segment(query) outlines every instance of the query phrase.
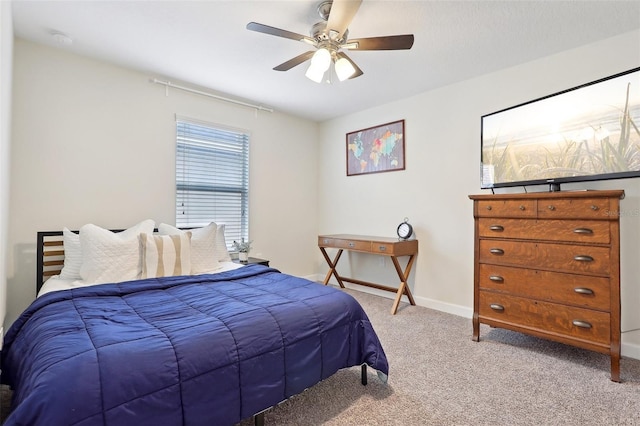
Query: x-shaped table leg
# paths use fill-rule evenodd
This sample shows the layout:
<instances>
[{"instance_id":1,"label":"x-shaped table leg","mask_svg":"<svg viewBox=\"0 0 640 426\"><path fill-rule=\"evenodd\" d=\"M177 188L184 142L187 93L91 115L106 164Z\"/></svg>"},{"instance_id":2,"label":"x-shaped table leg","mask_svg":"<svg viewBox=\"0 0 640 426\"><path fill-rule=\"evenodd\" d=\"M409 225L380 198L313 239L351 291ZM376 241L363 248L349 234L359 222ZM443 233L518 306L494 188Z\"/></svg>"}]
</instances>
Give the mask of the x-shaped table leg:
<instances>
[{"instance_id":1,"label":"x-shaped table leg","mask_svg":"<svg viewBox=\"0 0 640 426\"><path fill-rule=\"evenodd\" d=\"M333 273L334 276L339 284L341 288L345 288L341 278L337 272L336 267L339 260L344 249L339 249L333 261L329 257L324 247L319 247L326 261L330 267L330 269L327 274L324 281L324 285L327 285L330 278Z\"/></svg>"},{"instance_id":2,"label":"x-shaped table leg","mask_svg":"<svg viewBox=\"0 0 640 426\"><path fill-rule=\"evenodd\" d=\"M407 281L413 265L415 259L415 255L410 255L407 265L404 271L402 269L400 265L396 256L391 256L394 265L401 282L399 287L396 293L396 297L393 305L391 310L391 314L395 315L400 301L403 294L406 294L408 298L411 305L415 305L416 304L410 290L409 286L407 285Z\"/></svg>"}]
</instances>

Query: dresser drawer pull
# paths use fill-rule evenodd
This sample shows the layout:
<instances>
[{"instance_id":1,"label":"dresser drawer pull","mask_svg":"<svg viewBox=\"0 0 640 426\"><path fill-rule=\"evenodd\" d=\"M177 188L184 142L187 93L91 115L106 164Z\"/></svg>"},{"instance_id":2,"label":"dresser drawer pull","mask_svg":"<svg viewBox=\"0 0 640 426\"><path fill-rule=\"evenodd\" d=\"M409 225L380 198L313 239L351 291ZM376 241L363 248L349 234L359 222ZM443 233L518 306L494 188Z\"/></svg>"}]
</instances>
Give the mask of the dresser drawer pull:
<instances>
[{"instance_id":1,"label":"dresser drawer pull","mask_svg":"<svg viewBox=\"0 0 640 426\"><path fill-rule=\"evenodd\" d=\"M502 255L504 254L504 250L499 248L491 248L490 251L490 253L497 255Z\"/></svg>"},{"instance_id":2,"label":"dresser drawer pull","mask_svg":"<svg viewBox=\"0 0 640 426\"><path fill-rule=\"evenodd\" d=\"M590 262L594 261L593 257L586 255L576 255L575 257L574 255L574 260L584 262Z\"/></svg>"},{"instance_id":3,"label":"dresser drawer pull","mask_svg":"<svg viewBox=\"0 0 640 426\"><path fill-rule=\"evenodd\" d=\"M504 307L502 305L496 304L490 304L490 308L495 311L502 312L504 311Z\"/></svg>"},{"instance_id":4,"label":"dresser drawer pull","mask_svg":"<svg viewBox=\"0 0 640 426\"><path fill-rule=\"evenodd\" d=\"M386 251L386 246L382 245L379 246L379 251Z\"/></svg>"},{"instance_id":5,"label":"dresser drawer pull","mask_svg":"<svg viewBox=\"0 0 640 426\"><path fill-rule=\"evenodd\" d=\"M504 278L502 276L492 275L490 277L489 275L489 280L495 282L504 282Z\"/></svg>"},{"instance_id":6,"label":"dresser drawer pull","mask_svg":"<svg viewBox=\"0 0 640 426\"><path fill-rule=\"evenodd\" d=\"M574 233L579 234L593 234L593 230L592 230L588 228L577 228L573 230Z\"/></svg>"},{"instance_id":7,"label":"dresser drawer pull","mask_svg":"<svg viewBox=\"0 0 640 426\"><path fill-rule=\"evenodd\" d=\"M575 326L583 328L588 329L592 328L592 326L589 322L578 320L573 320L572 323Z\"/></svg>"},{"instance_id":8,"label":"dresser drawer pull","mask_svg":"<svg viewBox=\"0 0 640 426\"><path fill-rule=\"evenodd\" d=\"M492 210L492 206L490 205L489 205L485 208L489 211Z\"/></svg>"},{"instance_id":9,"label":"dresser drawer pull","mask_svg":"<svg viewBox=\"0 0 640 426\"><path fill-rule=\"evenodd\" d=\"M504 227L500 225L492 225L488 228L492 231L500 232L504 231Z\"/></svg>"},{"instance_id":10,"label":"dresser drawer pull","mask_svg":"<svg viewBox=\"0 0 640 426\"><path fill-rule=\"evenodd\" d=\"M329 240L328 239L324 239L323 242L324 244L328 244L329 242Z\"/></svg>"},{"instance_id":11,"label":"dresser drawer pull","mask_svg":"<svg viewBox=\"0 0 640 426\"><path fill-rule=\"evenodd\" d=\"M549 205L548 208L549 210L553 211L557 208L555 206L551 205Z\"/></svg>"},{"instance_id":12,"label":"dresser drawer pull","mask_svg":"<svg viewBox=\"0 0 640 426\"><path fill-rule=\"evenodd\" d=\"M355 247L355 243L354 242L350 242L349 241L348 246L352 248Z\"/></svg>"},{"instance_id":13,"label":"dresser drawer pull","mask_svg":"<svg viewBox=\"0 0 640 426\"><path fill-rule=\"evenodd\" d=\"M599 207L595 205L592 205L591 208L594 212L595 211L599 210Z\"/></svg>"},{"instance_id":14,"label":"dresser drawer pull","mask_svg":"<svg viewBox=\"0 0 640 426\"><path fill-rule=\"evenodd\" d=\"M574 288L574 292L585 295L592 295L594 294L593 290L592 290L588 288L576 287L578 288Z\"/></svg>"},{"instance_id":15,"label":"dresser drawer pull","mask_svg":"<svg viewBox=\"0 0 640 426\"><path fill-rule=\"evenodd\" d=\"M519 208L522 212L523 211L525 210L525 206L524 205L520 205Z\"/></svg>"}]
</instances>

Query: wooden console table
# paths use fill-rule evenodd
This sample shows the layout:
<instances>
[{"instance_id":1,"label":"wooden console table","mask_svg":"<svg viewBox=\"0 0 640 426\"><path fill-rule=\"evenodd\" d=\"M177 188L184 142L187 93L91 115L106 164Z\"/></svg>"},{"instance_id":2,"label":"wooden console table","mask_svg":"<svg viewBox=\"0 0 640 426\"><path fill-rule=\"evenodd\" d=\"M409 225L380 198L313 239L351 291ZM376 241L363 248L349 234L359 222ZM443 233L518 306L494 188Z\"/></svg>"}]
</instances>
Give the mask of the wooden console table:
<instances>
[{"instance_id":1,"label":"wooden console table","mask_svg":"<svg viewBox=\"0 0 640 426\"><path fill-rule=\"evenodd\" d=\"M343 281L397 293L391 311L391 315L396 313L402 295L406 294L411 305L416 305L407 282L410 273L418 250L418 240L400 240L396 238L378 237L344 234L320 235L318 239L318 245L324 257L330 268L324 280L326 286L332 274L335 277L341 288L345 288ZM391 287L352 278L343 277L339 275L336 269L339 260L344 250L387 256L391 258L401 283L398 288ZM404 270L402 269L398 260L398 256L410 256ZM333 260L327 255L326 248L335 248L339 250Z\"/></svg>"}]
</instances>

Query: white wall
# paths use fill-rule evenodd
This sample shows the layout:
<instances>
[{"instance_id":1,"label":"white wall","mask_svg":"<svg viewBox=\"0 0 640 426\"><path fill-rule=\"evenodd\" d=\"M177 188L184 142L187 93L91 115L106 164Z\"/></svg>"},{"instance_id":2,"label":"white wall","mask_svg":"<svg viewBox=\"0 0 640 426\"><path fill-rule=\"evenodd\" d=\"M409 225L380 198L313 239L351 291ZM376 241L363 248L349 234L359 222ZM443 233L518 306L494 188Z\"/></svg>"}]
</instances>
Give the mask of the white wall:
<instances>
[{"instance_id":1,"label":"white wall","mask_svg":"<svg viewBox=\"0 0 640 426\"><path fill-rule=\"evenodd\" d=\"M640 32L635 31L617 37L422 94L390 104L383 105L323 123L320 128L319 155L319 232L395 236L396 227L406 215L413 225L419 240L419 255L409 284L418 304L470 317L473 304L473 227L472 204L467 195L480 193L480 116L640 66ZM640 312L637 308L640 297L640 215L640 179L566 185L562 188L625 189L626 197L621 204L621 255L623 354L640 358ZM399 119L406 119L406 171L346 177L345 169L345 133ZM380 282L398 282L392 267L382 265L374 255L351 254L338 264L343 274ZM329 269L319 255L317 261L322 277ZM391 298L393 293L377 292Z\"/></svg>"},{"instance_id":2,"label":"white wall","mask_svg":"<svg viewBox=\"0 0 640 426\"><path fill-rule=\"evenodd\" d=\"M2 346L3 329L2 325L6 311L6 288L7 284L6 275L7 264L8 230L9 225L10 173L11 115L12 83L13 32L13 27L10 2L0 2L0 350Z\"/></svg>"},{"instance_id":3,"label":"white wall","mask_svg":"<svg viewBox=\"0 0 640 426\"><path fill-rule=\"evenodd\" d=\"M9 325L35 297L35 242L37 230L58 230L65 226L74 229L90 222L109 228L124 228L149 217L159 222L175 223L175 114L194 118L250 131L250 238L254 241L252 255L268 258L273 266L295 275L308 275L315 272L317 217L317 178L316 157L318 124L279 113L257 112L248 108L173 89L165 97L165 87L148 82L151 77L162 77L129 70L16 38L14 50L14 83L12 164L9 238L10 260L8 271L8 310L5 325Z\"/></svg>"}]
</instances>

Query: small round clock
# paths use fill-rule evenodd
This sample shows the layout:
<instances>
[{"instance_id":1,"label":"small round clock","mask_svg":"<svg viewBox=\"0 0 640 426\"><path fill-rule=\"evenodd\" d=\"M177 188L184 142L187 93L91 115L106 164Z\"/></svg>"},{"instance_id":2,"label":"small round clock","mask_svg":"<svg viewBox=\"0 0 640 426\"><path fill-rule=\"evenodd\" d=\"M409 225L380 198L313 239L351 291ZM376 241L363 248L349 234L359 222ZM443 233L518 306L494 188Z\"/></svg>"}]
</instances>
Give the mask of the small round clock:
<instances>
[{"instance_id":1,"label":"small round clock","mask_svg":"<svg viewBox=\"0 0 640 426\"><path fill-rule=\"evenodd\" d=\"M397 230L397 234L399 238L404 240L408 239L412 236L413 232L413 228L412 227L408 222L408 218L405 218L403 222L398 225Z\"/></svg>"}]
</instances>

